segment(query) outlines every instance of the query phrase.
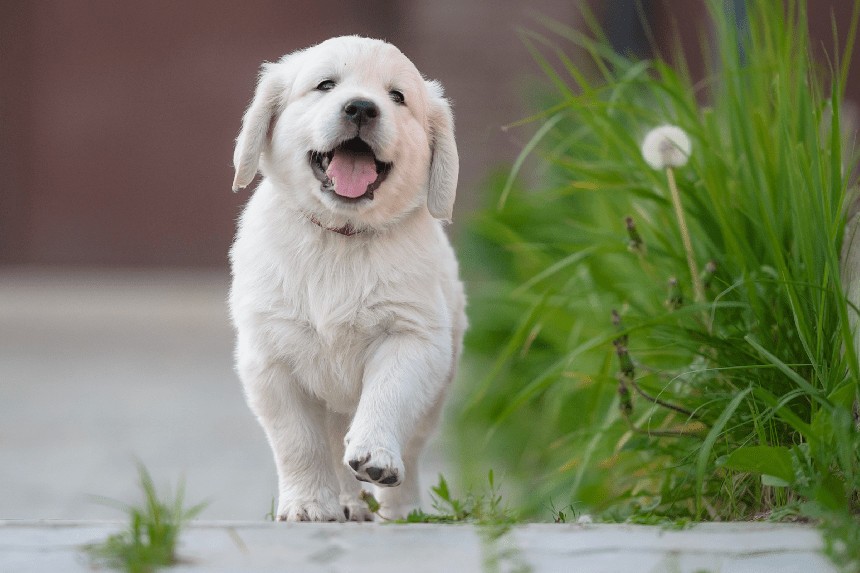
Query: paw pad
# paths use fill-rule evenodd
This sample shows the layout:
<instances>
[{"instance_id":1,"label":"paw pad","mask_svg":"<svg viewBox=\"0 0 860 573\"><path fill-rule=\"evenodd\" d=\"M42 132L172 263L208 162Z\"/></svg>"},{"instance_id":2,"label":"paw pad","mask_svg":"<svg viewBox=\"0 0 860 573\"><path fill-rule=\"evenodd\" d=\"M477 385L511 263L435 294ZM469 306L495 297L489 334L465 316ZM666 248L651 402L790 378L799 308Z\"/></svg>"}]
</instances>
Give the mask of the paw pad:
<instances>
[{"instance_id":1,"label":"paw pad","mask_svg":"<svg viewBox=\"0 0 860 573\"><path fill-rule=\"evenodd\" d=\"M358 454L347 451L347 464L353 471L357 480L372 483L384 487L393 487L399 485L402 481L405 473L403 464L401 459L391 451L381 448L376 448L371 452Z\"/></svg>"}]
</instances>

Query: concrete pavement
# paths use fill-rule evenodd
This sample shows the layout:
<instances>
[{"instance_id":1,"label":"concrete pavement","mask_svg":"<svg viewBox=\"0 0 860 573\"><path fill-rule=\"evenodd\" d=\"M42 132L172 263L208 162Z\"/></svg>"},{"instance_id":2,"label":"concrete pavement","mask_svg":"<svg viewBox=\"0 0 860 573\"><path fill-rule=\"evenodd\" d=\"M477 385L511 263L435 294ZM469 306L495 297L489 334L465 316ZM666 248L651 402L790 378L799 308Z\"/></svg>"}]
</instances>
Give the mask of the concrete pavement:
<instances>
[{"instance_id":1,"label":"concrete pavement","mask_svg":"<svg viewBox=\"0 0 860 573\"><path fill-rule=\"evenodd\" d=\"M247 406L232 364L233 333L227 315L226 299L229 283L227 271L77 270L0 267L0 519L119 519L118 511L97 501L96 496L131 502L139 498L136 459L146 464L160 490L185 478L188 502L210 501L202 518L258 521L268 512L277 490L274 465L263 433ZM438 472L451 473L444 459L445 445L437 439L429 448L423 464L425 490L436 482Z\"/></svg>"},{"instance_id":2,"label":"concrete pavement","mask_svg":"<svg viewBox=\"0 0 860 573\"><path fill-rule=\"evenodd\" d=\"M74 272L8 269L0 271L0 490L0 518L117 518L117 511L95 502L92 495L130 501L138 498L135 459L145 463L160 486L177 482L184 474L190 499L211 498L211 518L252 519L263 517L276 490L273 466L264 437L244 403L240 386L232 370L232 334L226 315L227 272L223 273L145 272Z\"/></svg>"},{"instance_id":3,"label":"concrete pavement","mask_svg":"<svg viewBox=\"0 0 860 573\"><path fill-rule=\"evenodd\" d=\"M820 551L821 539L816 529L794 525L754 524L708 524L681 531L646 526L530 524L516 527L493 543L475 526L453 525L410 525L278 523L199 523L192 524L181 538L181 563L170 572L308 572L353 572L394 573L506 571L610 573L836 573ZM86 522L0 522L0 570L8 573L75 572L92 571L93 564L81 549L82 545L100 541L120 528L119 524Z\"/></svg>"}]
</instances>

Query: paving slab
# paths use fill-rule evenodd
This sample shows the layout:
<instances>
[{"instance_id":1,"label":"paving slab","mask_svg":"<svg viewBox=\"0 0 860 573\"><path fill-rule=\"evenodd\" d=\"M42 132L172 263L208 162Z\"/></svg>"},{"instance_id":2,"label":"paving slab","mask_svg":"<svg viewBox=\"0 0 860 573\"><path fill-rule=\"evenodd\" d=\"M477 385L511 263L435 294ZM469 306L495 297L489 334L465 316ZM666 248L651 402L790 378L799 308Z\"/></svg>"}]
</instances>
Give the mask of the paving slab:
<instances>
[{"instance_id":1,"label":"paving slab","mask_svg":"<svg viewBox=\"0 0 860 573\"><path fill-rule=\"evenodd\" d=\"M704 524L678 531L649 526L595 524L527 524L514 527L493 542L492 531L469 525L332 524L244 522L193 522L181 536L181 563L170 572L358 572L389 573L508 571L614 573L619 572L665 573L835 573L835 569L821 553L822 541L819 531L807 526L776 524ZM11 573L94 571L94 566L81 547L99 541L123 528L120 522L24 521L0 521L0 571Z\"/></svg>"}]
</instances>

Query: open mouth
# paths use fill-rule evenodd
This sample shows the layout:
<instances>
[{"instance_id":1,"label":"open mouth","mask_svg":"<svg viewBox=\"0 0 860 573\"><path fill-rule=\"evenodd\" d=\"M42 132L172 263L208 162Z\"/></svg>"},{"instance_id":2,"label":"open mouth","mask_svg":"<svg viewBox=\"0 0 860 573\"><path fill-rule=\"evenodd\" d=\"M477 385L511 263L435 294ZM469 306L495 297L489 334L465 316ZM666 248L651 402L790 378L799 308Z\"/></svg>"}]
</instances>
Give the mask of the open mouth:
<instances>
[{"instance_id":1,"label":"open mouth","mask_svg":"<svg viewBox=\"0 0 860 573\"><path fill-rule=\"evenodd\" d=\"M358 137L346 141L328 152L310 151L309 160L314 175L321 181L321 191L333 193L337 198L346 202L355 202L365 199L373 200L376 189L380 186L392 168L392 163L386 163L377 160L370 146Z\"/></svg>"}]
</instances>

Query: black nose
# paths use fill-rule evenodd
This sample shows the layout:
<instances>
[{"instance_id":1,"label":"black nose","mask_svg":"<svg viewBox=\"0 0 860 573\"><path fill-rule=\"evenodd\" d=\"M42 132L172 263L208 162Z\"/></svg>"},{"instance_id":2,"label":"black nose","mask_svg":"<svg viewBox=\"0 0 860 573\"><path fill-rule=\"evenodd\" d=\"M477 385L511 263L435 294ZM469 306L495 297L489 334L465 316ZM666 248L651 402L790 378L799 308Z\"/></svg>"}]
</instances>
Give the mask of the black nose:
<instances>
[{"instance_id":1,"label":"black nose","mask_svg":"<svg viewBox=\"0 0 860 573\"><path fill-rule=\"evenodd\" d=\"M373 102L365 100L352 100L345 105L344 112L348 120L360 125L367 123L375 118L379 115L379 109Z\"/></svg>"}]
</instances>

